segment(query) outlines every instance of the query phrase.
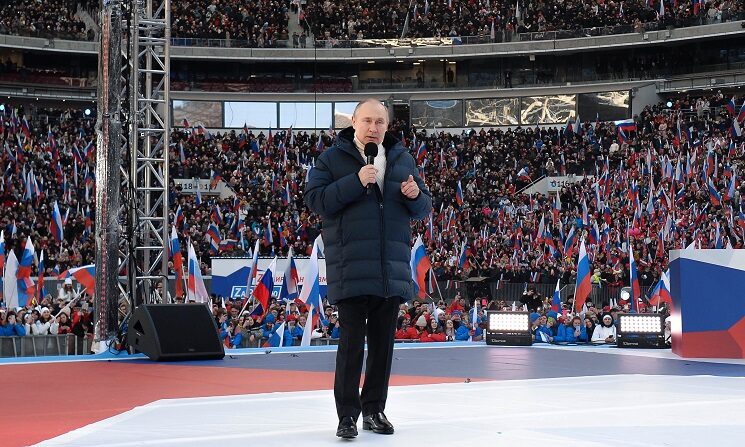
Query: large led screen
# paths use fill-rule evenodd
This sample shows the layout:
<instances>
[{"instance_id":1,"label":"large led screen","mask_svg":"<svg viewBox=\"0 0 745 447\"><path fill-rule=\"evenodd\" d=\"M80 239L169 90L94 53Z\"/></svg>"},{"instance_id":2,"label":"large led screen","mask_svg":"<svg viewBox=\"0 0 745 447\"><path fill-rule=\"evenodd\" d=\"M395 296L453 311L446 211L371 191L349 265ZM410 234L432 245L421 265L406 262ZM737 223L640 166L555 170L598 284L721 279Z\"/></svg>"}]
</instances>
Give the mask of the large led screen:
<instances>
[{"instance_id":1,"label":"large led screen","mask_svg":"<svg viewBox=\"0 0 745 447\"><path fill-rule=\"evenodd\" d=\"M463 100L433 100L431 101L411 101L411 124L417 127L422 128L463 127Z\"/></svg>"},{"instance_id":2,"label":"large led screen","mask_svg":"<svg viewBox=\"0 0 745 447\"><path fill-rule=\"evenodd\" d=\"M539 124L549 124L566 123L570 116L575 116L576 100L576 95L557 95L555 96L547 96L525 97L521 98L521 123L530 125Z\"/></svg>"},{"instance_id":3,"label":"large led screen","mask_svg":"<svg viewBox=\"0 0 745 447\"><path fill-rule=\"evenodd\" d=\"M519 99L515 98L497 98L493 99L474 99L465 101L465 126L493 126L516 125L519 123Z\"/></svg>"},{"instance_id":4,"label":"large led screen","mask_svg":"<svg viewBox=\"0 0 745 447\"><path fill-rule=\"evenodd\" d=\"M584 121L595 121L597 116L602 121L609 121L622 120L630 117L630 99L629 91L618 91L578 94L578 109L580 118Z\"/></svg>"},{"instance_id":5,"label":"large led screen","mask_svg":"<svg viewBox=\"0 0 745 447\"><path fill-rule=\"evenodd\" d=\"M208 128L219 128L223 127L222 102L179 100L173 100L172 122L175 127L182 127L185 118L192 127L201 124Z\"/></svg>"},{"instance_id":6,"label":"large led screen","mask_svg":"<svg viewBox=\"0 0 745 447\"><path fill-rule=\"evenodd\" d=\"M342 129L348 127L352 125L351 120L355 108L358 103L356 102L335 102L334 105L334 115L333 120L335 129Z\"/></svg>"},{"instance_id":7,"label":"large led screen","mask_svg":"<svg viewBox=\"0 0 745 447\"><path fill-rule=\"evenodd\" d=\"M330 102L283 102L279 104L280 114L280 127L284 129L291 127L294 129L328 129L331 125L332 106Z\"/></svg>"},{"instance_id":8,"label":"large led screen","mask_svg":"<svg viewBox=\"0 0 745 447\"><path fill-rule=\"evenodd\" d=\"M229 128L241 128L245 125L250 129L260 129L277 128L277 102L225 102L225 108L224 127Z\"/></svg>"}]
</instances>

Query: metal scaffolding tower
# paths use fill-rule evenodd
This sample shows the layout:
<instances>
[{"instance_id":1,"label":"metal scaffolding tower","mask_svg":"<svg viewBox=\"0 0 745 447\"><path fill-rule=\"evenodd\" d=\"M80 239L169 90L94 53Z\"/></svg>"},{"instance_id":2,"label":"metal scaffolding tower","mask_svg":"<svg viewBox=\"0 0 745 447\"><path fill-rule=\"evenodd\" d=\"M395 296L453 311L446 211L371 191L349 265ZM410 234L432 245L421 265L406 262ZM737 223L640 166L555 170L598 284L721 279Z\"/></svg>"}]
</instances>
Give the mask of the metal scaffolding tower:
<instances>
[{"instance_id":1,"label":"metal scaffolding tower","mask_svg":"<svg viewBox=\"0 0 745 447\"><path fill-rule=\"evenodd\" d=\"M119 320L118 304L121 297L130 301L130 311L140 304L160 301L153 289L159 281L167 292L167 251L169 210L168 201L169 174L168 169L170 129L170 0L102 0L100 17L101 31L99 58L99 85L97 134L98 144L96 172L97 185L96 192L96 309L98 318L95 335L97 340L110 340L117 332Z\"/></svg>"}]
</instances>

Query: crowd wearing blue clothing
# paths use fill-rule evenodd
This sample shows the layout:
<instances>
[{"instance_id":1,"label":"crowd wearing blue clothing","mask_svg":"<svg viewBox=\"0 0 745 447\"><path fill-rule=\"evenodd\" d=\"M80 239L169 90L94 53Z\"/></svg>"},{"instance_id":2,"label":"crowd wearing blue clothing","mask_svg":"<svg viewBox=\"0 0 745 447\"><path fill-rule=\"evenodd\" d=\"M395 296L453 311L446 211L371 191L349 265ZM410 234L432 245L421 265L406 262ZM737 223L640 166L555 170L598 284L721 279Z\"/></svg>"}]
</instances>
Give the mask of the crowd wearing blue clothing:
<instances>
[{"instance_id":1,"label":"crowd wearing blue clothing","mask_svg":"<svg viewBox=\"0 0 745 447\"><path fill-rule=\"evenodd\" d=\"M0 336L26 336L26 331L24 325L18 322L16 314L14 311L11 311L6 314L4 310L0 309Z\"/></svg>"},{"instance_id":2,"label":"crowd wearing blue clothing","mask_svg":"<svg viewBox=\"0 0 745 447\"><path fill-rule=\"evenodd\" d=\"M419 300L401 304L395 336L396 342L438 342L461 341L480 342L484 340L487 310L509 311L515 309L503 301L487 301L486 297L476 299L473 306L458 294L452 302ZM241 301L229 302L225 309L216 304L213 308L219 328L219 335L227 348L296 346L300 344L308 318L307 310L304 305L292 302L284 304L273 301L265 315L260 315L252 305L247 307L240 316ZM584 311L577 314L568 311L569 304L564 303L559 313L551 309L551 305L546 301L530 314L531 329L534 343L569 344L600 344L615 343L619 308L607 306L598 309L589 301ZM311 333L311 339L339 340L340 328L335 306L326 304L318 324Z\"/></svg>"}]
</instances>

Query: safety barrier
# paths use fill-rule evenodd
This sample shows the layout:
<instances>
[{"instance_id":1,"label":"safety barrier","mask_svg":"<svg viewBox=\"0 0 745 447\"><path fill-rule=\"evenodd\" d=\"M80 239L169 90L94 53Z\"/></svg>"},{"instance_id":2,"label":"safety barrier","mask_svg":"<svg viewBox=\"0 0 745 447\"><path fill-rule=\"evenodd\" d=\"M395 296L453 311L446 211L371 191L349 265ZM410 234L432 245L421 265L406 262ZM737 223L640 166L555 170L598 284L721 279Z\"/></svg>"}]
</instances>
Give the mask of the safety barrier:
<instances>
[{"instance_id":1,"label":"safety barrier","mask_svg":"<svg viewBox=\"0 0 745 447\"><path fill-rule=\"evenodd\" d=\"M6 336L0 337L0 357L27 357L50 356L83 355L91 353L92 337L81 337L71 334L61 334L63 335L22 336Z\"/></svg>"}]
</instances>

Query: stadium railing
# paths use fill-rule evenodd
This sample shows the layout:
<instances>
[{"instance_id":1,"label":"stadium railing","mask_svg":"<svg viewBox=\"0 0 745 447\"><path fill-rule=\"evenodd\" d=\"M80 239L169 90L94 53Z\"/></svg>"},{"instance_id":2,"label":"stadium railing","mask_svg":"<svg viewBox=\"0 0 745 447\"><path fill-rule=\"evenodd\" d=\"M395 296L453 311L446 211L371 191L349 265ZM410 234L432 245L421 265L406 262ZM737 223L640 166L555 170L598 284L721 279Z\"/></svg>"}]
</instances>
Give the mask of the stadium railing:
<instances>
[{"instance_id":1,"label":"stadium railing","mask_svg":"<svg viewBox=\"0 0 745 447\"><path fill-rule=\"evenodd\" d=\"M391 38L354 40L334 39L321 39L309 40L307 46L318 48L375 48L395 46L439 46L462 45L557 40L615 35L664 30L668 28L659 22L648 22L636 27L632 25L623 25L537 32L515 33L504 31L496 32L494 38L489 35L461 36L450 36L439 38ZM175 37L171 39L172 46L203 47L244 48L252 48L248 40L228 39L184 38ZM704 21L693 26L737 21L745 18L740 15L732 15L728 20L709 22ZM265 48L282 48L291 46L289 40L276 40L273 45L264 45Z\"/></svg>"},{"instance_id":2,"label":"stadium railing","mask_svg":"<svg viewBox=\"0 0 745 447\"><path fill-rule=\"evenodd\" d=\"M18 337L20 336L6 336L0 337L0 357L27 357L50 356L83 355L91 353L92 337L79 337L73 334L63 334L59 335L37 335Z\"/></svg>"}]
</instances>

